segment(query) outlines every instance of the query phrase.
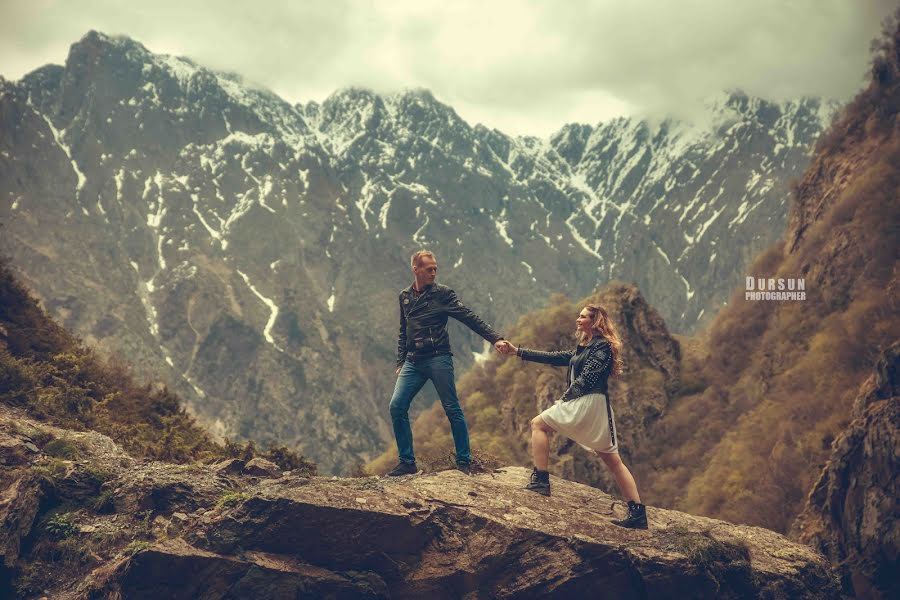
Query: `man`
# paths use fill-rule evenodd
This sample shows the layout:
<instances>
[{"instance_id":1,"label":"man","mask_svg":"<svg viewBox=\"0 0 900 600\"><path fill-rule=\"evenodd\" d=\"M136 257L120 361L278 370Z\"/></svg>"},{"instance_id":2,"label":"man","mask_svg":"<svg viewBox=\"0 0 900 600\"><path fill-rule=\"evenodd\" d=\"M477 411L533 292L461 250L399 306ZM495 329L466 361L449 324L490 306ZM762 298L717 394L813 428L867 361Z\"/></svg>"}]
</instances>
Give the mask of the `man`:
<instances>
[{"instance_id":1,"label":"man","mask_svg":"<svg viewBox=\"0 0 900 600\"><path fill-rule=\"evenodd\" d=\"M408 410L413 398L429 379L433 382L450 425L455 447L457 468L464 473L470 474L470 451L467 424L456 393L452 355L446 326L449 317L455 318L493 344L500 352L502 337L463 304L449 287L435 283L437 262L432 251L420 250L411 256L411 266L415 279L412 285L401 292L399 297L400 315L397 366L398 377L390 404L390 412L399 455L399 464L387 475L397 476L417 473Z\"/></svg>"}]
</instances>

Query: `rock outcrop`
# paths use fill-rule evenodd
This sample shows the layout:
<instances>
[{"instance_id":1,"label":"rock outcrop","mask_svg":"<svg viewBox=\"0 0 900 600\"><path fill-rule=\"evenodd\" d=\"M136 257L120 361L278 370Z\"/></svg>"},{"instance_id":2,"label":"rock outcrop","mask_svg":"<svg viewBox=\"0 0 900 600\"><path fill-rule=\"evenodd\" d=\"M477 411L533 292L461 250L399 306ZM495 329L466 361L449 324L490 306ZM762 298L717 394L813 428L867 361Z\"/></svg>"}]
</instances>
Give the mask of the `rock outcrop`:
<instances>
[{"instance_id":1,"label":"rock outcrop","mask_svg":"<svg viewBox=\"0 0 900 600\"><path fill-rule=\"evenodd\" d=\"M597 596L624 598L840 598L829 565L817 552L771 531L650 507L648 531L621 530L609 521L624 514L623 504L598 489L554 478L552 497L546 498L521 489L528 472L515 466L468 476L453 470L394 478L325 478L286 473L276 478L259 478L217 465L184 465L130 460L101 433L63 431L32 420L19 411L0 405L0 433L39 448L24 463L0 466L6 486L0 511L4 535L2 585L14 586L22 597L46 596L63 599L132 598L563 598ZM69 444L68 458L48 455ZM96 489L89 495L86 474L92 474Z\"/></svg>"},{"instance_id":2,"label":"rock outcrop","mask_svg":"<svg viewBox=\"0 0 900 600\"><path fill-rule=\"evenodd\" d=\"M900 598L900 483L897 478L900 473L900 343L896 343L881 356L874 374L865 382L854 404L854 419L843 434L834 443L831 457L810 495L806 506L794 526L794 536L818 549L840 569L844 591L859 598Z\"/></svg>"}]
</instances>

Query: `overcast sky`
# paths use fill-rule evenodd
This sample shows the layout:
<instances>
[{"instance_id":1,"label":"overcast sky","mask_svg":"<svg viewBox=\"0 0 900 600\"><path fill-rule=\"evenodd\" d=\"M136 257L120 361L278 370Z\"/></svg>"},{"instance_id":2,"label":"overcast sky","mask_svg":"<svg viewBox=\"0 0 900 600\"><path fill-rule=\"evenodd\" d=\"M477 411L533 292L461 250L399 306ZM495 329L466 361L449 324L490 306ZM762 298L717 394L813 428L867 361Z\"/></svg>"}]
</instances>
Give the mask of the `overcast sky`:
<instances>
[{"instance_id":1,"label":"overcast sky","mask_svg":"<svg viewBox=\"0 0 900 600\"><path fill-rule=\"evenodd\" d=\"M882 19L894 9L898 0L478 0L353 0L224 2L220 1L160 0L139 3L116 0L0 0L0 75L13 80L46 63L64 64L69 46L91 29L133 37L153 52L188 56L207 67L235 71L292 101L322 100L342 86L365 86L383 94L409 87L426 87L472 124L480 122L508 133L547 136L568 121L594 123L621 115L695 115L703 98L732 87L775 100L813 94L846 101L863 85L869 59L869 41L878 35Z\"/></svg>"}]
</instances>

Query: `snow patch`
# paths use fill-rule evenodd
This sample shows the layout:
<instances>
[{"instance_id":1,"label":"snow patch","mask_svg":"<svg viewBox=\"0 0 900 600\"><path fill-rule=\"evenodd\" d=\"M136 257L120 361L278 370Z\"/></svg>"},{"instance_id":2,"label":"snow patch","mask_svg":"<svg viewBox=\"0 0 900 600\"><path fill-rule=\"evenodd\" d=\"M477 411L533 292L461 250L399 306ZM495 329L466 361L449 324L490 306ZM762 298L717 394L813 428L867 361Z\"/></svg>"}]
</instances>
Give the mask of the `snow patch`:
<instances>
[{"instance_id":1,"label":"snow patch","mask_svg":"<svg viewBox=\"0 0 900 600\"><path fill-rule=\"evenodd\" d=\"M713 221L724 211L725 207L723 204L706 222L704 222L694 239L699 240L703 236L705 232Z\"/></svg>"},{"instance_id":2,"label":"snow patch","mask_svg":"<svg viewBox=\"0 0 900 600\"><path fill-rule=\"evenodd\" d=\"M514 247L513 241L509 236L507 232L509 221L506 217L506 207L504 207L499 216L495 221L495 226L498 232L503 239L511 248Z\"/></svg>"},{"instance_id":3,"label":"snow patch","mask_svg":"<svg viewBox=\"0 0 900 600\"><path fill-rule=\"evenodd\" d=\"M360 213L360 217L366 230L370 229L367 220L367 213L374 198L375 191L374 186L364 172L363 175L365 182L360 191L360 194L355 203L355 205Z\"/></svg>"},{"instance_id":4,"label":"snow patch","mask_svg":"<svg viewBox=\"0 0 900 600\"><path fill-rule=\"evenodd\" d=\"M658 245L654 243L654 246L659 254L662 256L668 265L671 265L671 262L668 256Z\"/></svg>"},{"instance_id":5,"label":"snow patch","mask_svg":"<svg viewBox=\"0 0 900 600\"><path fill-rule=\"evenodd\" d=\"M385 204L380 208L379 214L380 222L382 229L387 230L387 219L391 203L391 198L389 197Z\"/></svg>"},{"instance_id":6,"label":"snow patch","mask_svg":"<svg viewBox=\"0 0 900 600\"><path fill-rule=\"evenodd\" d=\"M124 171L120 168L116 173L114 180L116 187L116 199L121 206L122 202L122 191L124 187Z\"/></svg>"},{"instance_id":7,"label":"snow patch","mask_svg":"<svg viewBox=\"0 0 900 600\"><path fill-rule=\"evenodd\" d=\"M573 237L584 250L601 261L603 257L597 253L595 249L591 248L588 244L586 239L580 235L572 221L579 213L574 213L566 219L565 223ZM549 246L549 238L545 238L547 241Z\"/></svg>"},{"instance_id":8,"label":"snow patch","mask_svg":"<svg viewBox=\"0 0 900 600\"><path fill-rule=\"evenodd\" d=\"M418 239L424 229L426 228L429 223L429 216L425 214L425 221L419 229L414 233L412 238L414 242L419 243L424 243L426 239Z\"/></svg>"},{"instance_id":9,"label":"snow patch","mask_svg":"<svg viewBox=\"0 0 900 600\"><path fill-rule=\"evenodd\" d=\"M73 157L70 147L64 141L65 130L57 130L47 116L40 112L32 105L30 95L28 99L28 104L36 114L38 114L47 124L57 144L63 151L68 158L77 177L76 192L76 198L78 198L83 187L86 182L86 177L80 169Z\"/></svg>"},{"instance_id":10,"label":"snow patch","mask_svg":"<svg viewBox=\"0 0 900 600\"><path fill-rule=\"evenodd\" d=\"M199 211L197 207L197 199L196 195L191 194L194 201L192 208L193 212L197 216L201 223L208 232L212 238L222 243L222 238L221 234L210 226Z\"/></svg>"},{"instance_id":11,"label":"snow patch","mask_svg":"<svg viewBox=\"0 0 900 600\"><path fill-rule=\"evenodd\" d=\"M264 329L263 334L266 341L272 345L277 351L284 353L283 349L277 345L271 333L279 313L279 307L270 299L262 295L251 283L247 275L237 269L238 274L242 277L249 288L270 310L270 316Z\"/></svg>"},{"instance_id":12,"label":"snow patch","mask_svg":"<svg viewBox=\"0 0 900 600\"><path fill-rule=\"evenodd\" d=\"M676 274L679 276L686 287L686 297L689 302L695 292L691 289L689 282L685 279L683 275L682 275L676 271Z\"/></svg>"},{"instance_id":13,"label":"snow patch","mask_svg":"<svg viewBox=\"0 0 900 600\"><path fill-rule=\"evenodd\" d=\"M531 278L533 282L537 281L533 274L533 270L532 266L528 263L524 261L521 261L521 264L526 267Z\"/></svg>"},{"instance_id":14,"label":"snow patch","mask_svg":"<svg viewBox=\"0 0 900 600\"><path fill-rule=\"evenodd\" d=\"M493 345L486 340L482 340L483 342L483 347L481 352L474 352L473 355L476 364L483 365L490 357L491 353L493 349Z\"/></svg>"}]
</instances>

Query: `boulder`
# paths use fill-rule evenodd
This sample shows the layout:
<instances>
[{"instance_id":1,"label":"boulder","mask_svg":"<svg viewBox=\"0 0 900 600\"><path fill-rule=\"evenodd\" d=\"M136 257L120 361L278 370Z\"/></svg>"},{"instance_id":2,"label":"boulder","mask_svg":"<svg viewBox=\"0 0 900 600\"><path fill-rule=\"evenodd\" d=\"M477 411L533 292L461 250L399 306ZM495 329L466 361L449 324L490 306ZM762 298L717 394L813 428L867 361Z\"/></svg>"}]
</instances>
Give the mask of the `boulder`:
<instances>
[{"instance_id":1,"label":"boulder","mask_svg":"<svg viewBox=\"0 0 900 600\"><path fill-rule=\"evenodd\" d=\"M250 460L243 469L242 474L247 476L267 478L280 478L283 474L282 470L274 463L268 460L257 457Z\"/></svg>"},{"instance_id":2,"label":"boulder","mask_svg":"<svg viewBox=\"0 0 900 600\"><path fill-rule=\"evenodd\" d=\"M31 531L44 495L44 486L41 479L31 474L26 474L17 478L10 484L0 491L0 566L9 567L15 563L19 557L22 540L28 536Z\"/></svg>"},{"instance_id":3,"label":"boulder","mask_svg":"<svg viewBox=\"0 0 900 600\"><path fill-rule=\"evenodd\" d=\"M39 450L30 440L23 439L19 436L0 431L0 467L5 466L18 466L29 462Z\"/></svg>"},{"instance_id":4,"label":"boulder","mask_svg":"<svg viewBox=\"0 0 900 600\"><path fill-rule=\"evenodd\" d=\"M240 475L245 466L245 461L235 458L231 458L219 462L212 465L212 470L217 473L224 475Z\"/></svg>"},{"instance_id":5,"label":"boulder","mask_svg":"<svg viewBox=\"0 0 900 600\"><path fill-rule=\"evenodd\" d=\"M112 494L115 511L121 513L130 513L149 510L159 513L192 512L199 508L214 505L219 498L233 490L236 484L228 478L215 472L213 468L203 465L181 465L159 462L150 462L136 467L126 472L119 478L104 487Z\"/></svg>"}]
</instances>

